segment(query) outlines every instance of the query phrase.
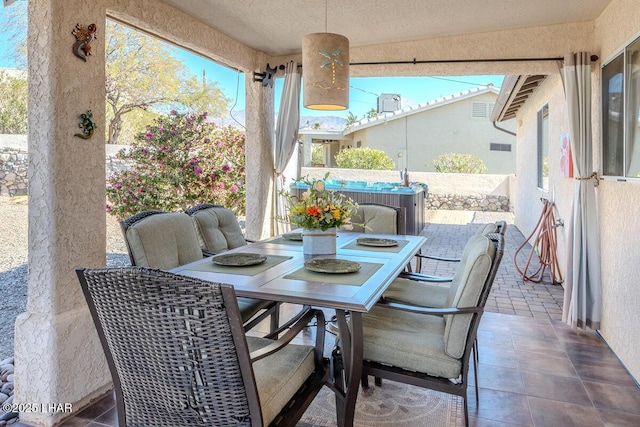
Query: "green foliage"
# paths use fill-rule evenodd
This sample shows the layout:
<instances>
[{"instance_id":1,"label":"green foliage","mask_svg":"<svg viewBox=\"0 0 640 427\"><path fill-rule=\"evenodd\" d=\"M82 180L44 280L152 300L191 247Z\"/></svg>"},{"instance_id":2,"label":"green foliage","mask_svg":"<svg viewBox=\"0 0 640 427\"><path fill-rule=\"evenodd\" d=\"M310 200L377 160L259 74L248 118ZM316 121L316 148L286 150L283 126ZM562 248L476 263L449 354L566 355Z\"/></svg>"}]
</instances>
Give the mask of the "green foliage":
<instances>
[{"instance_id":1,"label":"green foliage","mask_svg":"<svg viewBox=\"0 0 640 427\"><path fill-rule=\"evenodd\" d=\"M108 212L121 219L145 210L154 209L169 211L182 211L198 203L215 203L231 208L238 215L245 214L245 135L232 127L217 128L215 124L208 122L206 113L182 115L173 111L168 115L159 117L141 133L137 135L134 142L128 150L122 149L117 156L131 166L126 170L113 174L107 181Z\"/></svg>"},{"instance_id":2,"label":"green foliage","mask_svg":"<svg viewBox=\"0 0 640 427\"><path fill-rule=\"evenodd\" d=\"M375 108L371 108L371 109L368 113L367 111L366 117L370 119L375 118L376 118L378 114L376 109Z\"/></svg>"},{"instance_id":3,"label":"green foliage","mask_svg":"<svg viewBox=\"0 0 640 427\"><path fill-rule=\"evenodd\" d=\"M27 130L27 80L22 78L12 77L0 71L0 134L25 134Z\"/></svg>"},{"instance_id":4,"label":"green foliage","mask_svg":"<svg viewBox=\"0 0 640 427\"><path fill-rule=\"evenodd\" d=\"M433 160L433 162L436 172L445 173L459 173L482 174L486 173L486 166L482 159L470 154L450 153L446 153Z\"/></svg>"},{"instance_id":5,"label":"green foliage","mask_svg":"<svg viewBox=\"0 0 640 427\"><path fill-rule=\"evenodd\" d=\"M394 162L384 151L365 147L361 148L342 150L335 156L336 164L337 168L354 169L381 170L391 170L395 167Z\"/></svg>"},{"instance_id":6,"label":"green foliage","mask_svg":"<svg viewBox=\"0 0 640 427\"><path fill-rule=\"evenodd\" d=\"M131 133L124 124L122 117L134 111L148 110L167 111L174 109L185 112L198 112L207 111L211 117L221 117L226 110L229 102L215 82L206 82L203 76L201 81L189 71L183 63L174 56L175 49L166 43L120 24L107 20L105 34L106 88L107 142L114 144L130 142L120 140L123 132ZM143 129L139 128L133 131L138 132Z\"/></svg>"},{"instance_id":7,"label":"green foliage","mask_svg":"<svg viewBox=\"0 0 640 427\"><path fill-rule=\"evenodd\" d=\"M322 164L324 163L323 154L323 145L321 144L312 144L311 160L312 164L313 165Z\"/></svg>"},{"instance_id":8,"label":"green foliage","mask_svg":"<svg viewBox=\"0 0 640 427\"><path fill-rule=\"evenodd\" d=\"M358 117L357 116L352 113L354 112L349 111L347 116L346 119L346 126L349 126L359 121Z\"/></svg>"}]
</instances>

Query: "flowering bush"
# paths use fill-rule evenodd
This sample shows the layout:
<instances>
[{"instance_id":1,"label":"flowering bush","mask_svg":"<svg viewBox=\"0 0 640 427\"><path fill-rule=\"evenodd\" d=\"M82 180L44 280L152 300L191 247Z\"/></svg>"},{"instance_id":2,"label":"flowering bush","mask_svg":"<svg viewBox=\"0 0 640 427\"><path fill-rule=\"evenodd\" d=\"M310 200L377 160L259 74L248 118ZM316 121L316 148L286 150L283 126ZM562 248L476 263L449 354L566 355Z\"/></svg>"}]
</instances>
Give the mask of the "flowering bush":
<instances>
[{"instance_id":1,"label":"flowering bush","mask_svg":"<svg viewBox=\"0 0 640 427\"><path fill-rule=\"evenodd\" d=\"M130 165L127 169L113 174L107 181L107 211L119 218L124 218L145 210L156 209L167 211L182 211L193 205L201 203L215 203L230 208L238 215L245 214L245 135L233 127L217 127L214 123L208 122L206 113L182 115L172 111L169 115L159 117L141 133L136 136L132 146L117 153L117 157Z\"/></svg>"},{"instance_id":2,"label":"flowering bush","mask_svg":"<svg viewBox=\"0 0 640 427\"><path fill-rule=\"evenodd\" d=\"M310 180L306 178L295 181L305 183L309 187L299 198L288 193L283 193L289 205L289 215L285 220L291 224L307 229L317 229L326 230L333 227L340 227L344 225L350 224L351 216L356 213L357 205L352 199L348 198L343 194L325 188L325 181L329 174L326 174L323 180Z\"/></svg>"}]
</instances>

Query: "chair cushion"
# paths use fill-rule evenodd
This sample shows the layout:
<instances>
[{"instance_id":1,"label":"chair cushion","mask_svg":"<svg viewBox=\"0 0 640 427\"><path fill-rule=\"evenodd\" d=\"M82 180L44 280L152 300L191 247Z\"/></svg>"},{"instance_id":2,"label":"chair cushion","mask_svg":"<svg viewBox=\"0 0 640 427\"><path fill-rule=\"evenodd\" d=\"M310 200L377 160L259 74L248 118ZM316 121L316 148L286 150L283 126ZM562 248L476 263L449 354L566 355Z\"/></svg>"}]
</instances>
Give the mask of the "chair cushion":
<instances>
[{"instance_id":1,"label":"chair cushion","mask_svg":"<svg viewBox=\"0 0 640 427\"><path fill-rule=\"evenodd\" d=\"M493 243L488 237L481 235L475 235L466 246L458 268L452 282L447 300L447 307L468 307L477 306L479 298L491 269L492 264L495 257L495 247ZM461 358L464 352L467 334L473 314L464 314L462 315L445 315L445 329L444 333L445 351L450 357Z\"/></svg>"},{"instance_id":2,"label":"chair cushion","mask_svg":"<svg viewBox=\"0 0 640 427\"><path fill-rule=\"evenodd\" d=\"M405 303L426 307L444 307L448 296L450 285L449 283L439 285L402 278L396 278L387 289L384 294L384 298L390 301Z\"/></svg>"},{"instance_id":3,"label":"chair cushion","mask_svg":"<svg viewBox=\"0 0 640 427\"><path fill-rule=\"evenodd\" d=\"M445 344L443 339L445 326L445 320L440 316L424 315L400 311L383 307L375 307L363 316L363 332L364 340L363 355L364 359L445 378L456 378L460 375L462 366L461 360L450 356L444 350Z\"/></svg>"},{"instance_id":4,"label":"chair cushion","mask_svg":"<svg viewBox=\"0 0 640 427\"><path fill-rule=\"evenodd\" d=\"M129 243L135 265L145 267L167 270L201 259L202 255L197 236L190 217L184 213L173 212L153 215L136 222L126 230L126 238Z\"/></svg>"},{"instance_id":5,"label":"chair cushion","mask_svg":"<svg viewBox=\"0 0 640 427\"><path fill-rule=\"evenodd\" d=\"M201 247L203 249L216 253L242 246L246 244L245 240L235 214L229 209L221 207L217 207L199 210L192 215L196 228Z\"/></svg>"},{"instance_id":6,"label":"chair cushion","mask_svg":"<svg viewBox=\"0 0 640 427\"><path fill-rule=\"evenodd\" d=\"M265 426L270 424L308 378L315 371L314 354L313 346L289 344L279 351L254 363L253 369L262 411L262 415ZM250 351L255 351L273 342L267 339L247 336L247 341Z\"/></svg>"},{"instance_id":7,"label":"chair cushion","mask_svg":"<svg viewBox=\"0 0 640 427\"><path fill-rule=\"evenodd\" d=\"M391 207L376 205L359 205L356 213L351 219L354 224L353 231L382 234L397 234L397 211ZM355 224L364 224L365 227L360 226Z\"/></svg>"},{"instance_id":8,"label":"chair cushion","mask_svg":"<svg viewBox=\"0 0 640 427\"><path fill-rule=\"evenodd\" d=\"M251 298L243 297L237 297L237 300L241 315L243 324L245 323L261 310L272 304L272 301Z\"/></svg>"},{"instance_id":9,"label":"chair cushion","mask_svg":"<svg viewBox=\"0 0 640 427\"><path fill-rule=\"evenodd\" d=\"M484 235L497 232L497 224L495 223L489 223L479 227L476 232L476 235Z\"/></svg>"}]
</instances>

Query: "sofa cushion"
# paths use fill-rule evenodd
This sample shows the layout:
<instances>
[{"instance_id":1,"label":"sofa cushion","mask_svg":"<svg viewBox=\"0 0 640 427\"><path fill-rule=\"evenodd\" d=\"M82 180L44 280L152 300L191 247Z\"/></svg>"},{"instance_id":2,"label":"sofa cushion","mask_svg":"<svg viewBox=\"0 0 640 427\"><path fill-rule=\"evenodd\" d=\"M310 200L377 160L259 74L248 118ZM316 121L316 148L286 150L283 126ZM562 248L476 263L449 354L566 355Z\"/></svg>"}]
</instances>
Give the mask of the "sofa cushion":
<instances>
[{"instance_id":1,"label":"sofa cushion","mask_svg":"<svg viewBox=\"0 0 640 427\"><path fill-rule=\"evenodd\" d=\"M229 209L221 207L216 207L199 210L192 215L200 243L202 249L216 253L242 246L246 244L245 240L235 214Z\"/></svg>"},{"instance_id":2,"label":"sofa cushion","mask_svg":"<svg viewBox=\"0 0 640 427\"><path fill-rule=\"evenodd\" d=\"M352 216L351 221L353 224L352 230L359 232L383 234L397 234L397 210L391 207L379 205L359 205L356 213Z\"/></svg>"}]
</instances>

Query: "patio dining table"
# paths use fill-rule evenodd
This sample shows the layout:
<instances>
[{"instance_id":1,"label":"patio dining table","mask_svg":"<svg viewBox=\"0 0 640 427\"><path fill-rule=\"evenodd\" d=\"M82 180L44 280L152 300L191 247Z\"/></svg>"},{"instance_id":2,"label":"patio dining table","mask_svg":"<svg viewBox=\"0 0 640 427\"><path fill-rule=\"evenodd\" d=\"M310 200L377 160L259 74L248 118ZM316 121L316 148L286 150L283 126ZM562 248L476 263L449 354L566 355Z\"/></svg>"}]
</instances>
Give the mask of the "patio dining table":
<instances>
[{"instance_id":1,"label":"patio dining table","mask_svg":"<svg viewBox=\"0 0 640 427\"><path fill-rule=\"evenodd\" d=\"M266 256L266 261L260 264L247 266L222 266L213 263L210 257L173 269L174 273L214 282L228 283L234 286L237 295L247 297L335 309L338 322L342 356L345 375L344 379L329 385L336 394L337 426L352 426L362 367L362 314L370 310L386 289L425 243L426 239L421 236L368 234L338 231L336 255L309 256L304 254L302 242L278 236L228 251L223 254L245 253ZM332 258L360 263L359 271L347 273L329 273L310 271L304 267L305 262L317 258ZM358 243L358 238L394 239L399 243L394 246L366 246ZM347 313L350 319L347 323Z\"/></svg>"}]
</instances>

